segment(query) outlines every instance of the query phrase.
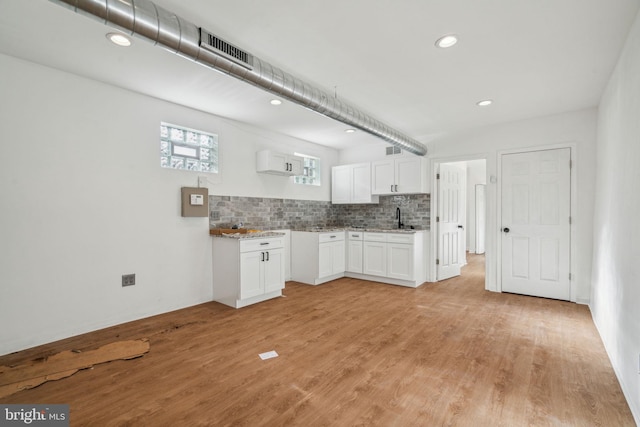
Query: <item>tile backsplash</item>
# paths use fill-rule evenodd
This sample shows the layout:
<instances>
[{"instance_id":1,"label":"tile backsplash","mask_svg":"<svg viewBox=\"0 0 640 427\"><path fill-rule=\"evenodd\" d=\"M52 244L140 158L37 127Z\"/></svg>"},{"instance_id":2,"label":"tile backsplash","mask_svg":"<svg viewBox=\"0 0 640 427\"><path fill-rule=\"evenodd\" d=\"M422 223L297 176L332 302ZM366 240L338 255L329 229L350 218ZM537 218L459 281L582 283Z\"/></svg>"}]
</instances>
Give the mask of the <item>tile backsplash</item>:
<instances>
[{"instance_id":1,"label":"tile backsplash","mask_svg":"<svg viewBox=\"0 0 640 427\"><path fill-rule=\"evenodd\" d=\"M241 223L247 228L264 229L302 229L312 227L346 227L350 226L388 229L397 228L396 208L400 208L402 221L407 229L412 225L417 229L430 229L430 194L406 195L380 196L380 204L362 204L334 205L326 201L320 201L209 195L210 226L225 228Z\"/></svg>"}]
</instances>

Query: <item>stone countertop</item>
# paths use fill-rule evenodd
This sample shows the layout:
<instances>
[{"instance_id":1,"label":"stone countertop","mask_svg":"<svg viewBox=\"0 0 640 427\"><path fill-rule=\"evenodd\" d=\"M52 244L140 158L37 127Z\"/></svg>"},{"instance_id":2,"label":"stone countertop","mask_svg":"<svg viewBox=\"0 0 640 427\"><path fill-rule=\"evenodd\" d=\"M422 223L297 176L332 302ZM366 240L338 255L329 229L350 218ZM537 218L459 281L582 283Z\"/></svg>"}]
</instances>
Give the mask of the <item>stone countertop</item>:
<instances>
[{"instance_id":1,"label":"stone countertop","mask_svg":"<svg viewBox=\"0 0 640 427\"><path fill-rule=\"evenodd\" d=\"M273 237L282 237L286 234L281 232L265 231L261 232L245 233L225 233L218 235L213 235L213 237L220 238L228 238L241 240L248 239L270 238Z\"/></svg>"},{"instance_id":2,"label":"stone countertop","mask_svg":"<svg viewBox=\"0 0 640 427\"><path fill-rule=\"evenodd\" d=\"M292 231L312 232L325 233L337 232L348 231L367 232L390 233L410 234L414 234L421 231L425 231L427 230L411 229L389 229L367 228L341 227L343 228L317 228L313 227L311 228L293 229Z\"/></svg>"}]
</instances>

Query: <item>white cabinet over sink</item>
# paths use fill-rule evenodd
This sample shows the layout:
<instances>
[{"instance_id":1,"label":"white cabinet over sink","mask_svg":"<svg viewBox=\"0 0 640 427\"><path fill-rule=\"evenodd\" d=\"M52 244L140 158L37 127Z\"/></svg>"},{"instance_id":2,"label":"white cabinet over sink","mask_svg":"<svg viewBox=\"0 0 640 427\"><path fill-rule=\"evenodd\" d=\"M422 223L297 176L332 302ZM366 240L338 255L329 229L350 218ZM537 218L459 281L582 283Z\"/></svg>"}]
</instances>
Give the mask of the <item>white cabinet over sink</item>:
<instances>
[{"instance_id":1,"label":"white cabinet over sink","mask_svg":"<svg viewBox=\"0 0 640 427\"><path fill-rule=\"evenodd\" d=\"M331 232L324 232L292 231L291 238L291 277L293 281L314 285L320 284L345 276L345 232L340 230Z\"/></svg>"},{"instance_id":2,"label":"white cabinet over sink","mask_svg":"<svg viewBox=\"0 0 640 427\"><path fill-rule=\"evenodd\" d=\"M213 300L235 308L239 308L269 299L281 296L284 285L285 266L284 237L253 238L241 239L218 237L213 237Z\"/></svg>"},{"instance_id":3,"label":"white cabinet over sink","mask_svg":"<svg viewBox=\"0 0 640 427\"><path fill-rule=\"evenodd\" d=\"M372 162L371 167L371 171L372 195L416 194L429 192L428 185L428 163L425 158L416 156L410 157L401 157Z\"/></svg>"},{"instance_id":4,"label":"white cabinet over sink","mask_svg":"<svg viewBox=\"0 0 640 427\"><path fill-rule=\"evenodd\" d=\"M276 152L269 150L262 150L257 152L256 157L256 168L257 172L264 173L288 176L298 176L303 174L304 157Z\"/></svg>"},{"instance_id":5,"label":"white cabinet over sink","mask_svg":"<svg viewBox=\"0 0 640 427\"><path fill-rule=\"evenodd\" d=\"M375 203L379 203L379 197L372 195L371 176L371 163L362 163L358 164L351 164L332 167L332 179L331 183L332 195L331 199L333 204L354 204Z\"/></svg>"}]
</instances>

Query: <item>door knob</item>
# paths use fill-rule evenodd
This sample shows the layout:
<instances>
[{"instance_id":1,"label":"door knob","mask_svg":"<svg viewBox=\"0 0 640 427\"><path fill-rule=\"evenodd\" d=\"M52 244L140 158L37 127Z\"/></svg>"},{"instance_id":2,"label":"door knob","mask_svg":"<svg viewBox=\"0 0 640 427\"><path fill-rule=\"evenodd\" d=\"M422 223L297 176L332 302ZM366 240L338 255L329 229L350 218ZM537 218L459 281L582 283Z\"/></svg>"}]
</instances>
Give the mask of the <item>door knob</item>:
<instances>
[{"instance_id":1,"label":"door knob","mask_svg":"<svg viewBox=\"0 0 640 427\"><path fill-rule=\"evenodd\" d=\"M509 233L510 231L510 229L508 228L503 228L503 230L505 233Z\"/></svg>"}]
</instances>

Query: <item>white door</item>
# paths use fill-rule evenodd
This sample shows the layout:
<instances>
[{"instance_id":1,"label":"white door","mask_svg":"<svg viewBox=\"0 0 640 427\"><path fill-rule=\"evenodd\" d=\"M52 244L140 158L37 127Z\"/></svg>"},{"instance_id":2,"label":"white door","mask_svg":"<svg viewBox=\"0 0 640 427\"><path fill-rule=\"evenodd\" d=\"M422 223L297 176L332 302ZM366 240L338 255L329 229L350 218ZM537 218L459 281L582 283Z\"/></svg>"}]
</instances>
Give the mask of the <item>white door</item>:
<instances>
[{"instance_id":1,"label":"white door","mask_svg":"<svg viewBox=\"0 0 640 427\"><path fill-rule=\"evenodd\" d=\"M331 242L319 243L319 252L318 277L321 278L331 276L333 273L333 255L334 251Z\"/></svg>"},{"instance_id":2,"label":"white door","mask_svg":"<svg viewBox=\"0 0 640 427\"><path fill-rule=\"evenodd\" d=\"M387 243L387 277L404 280L414 280L414 245L393 243Z\"/></svg>"},{"instance_id":3,"label":"white door","mask_svg":"<svg viewBox=\"0 0 640 427\"><path fill-rule=\"evenodd\" d=\"M267 251L265 261L263 264L263 268L264 292L276 291L284 288L284 266L285 262L284 257L284 249L272 249Z\"/></svg>"},{"instance_id":4,"label":"white door","mask_svg":"<svg viewBox=\"0 0 640 427\"><path fill-rule=\"evenodd\" d=\"M347 165L348 166L338 166L332 168L332 180L331 184L332 192L332 203L336 204L351 203L351 167Z\"/></svg>"},{"instance_id":5,"label":"white door","mask_svg":"<svg viewBox=\"0 0 640 427\"><path fill-rule=\"evenodd\" d=\"M421 192L422 180L422 158L416 156L412 157L395 159L395 182L394 191L400 193L417 193Z\"/></svg>"},{"instance_id":6,"label":"white door","mask_svg":"<svg viewBox=\"0 0 640 427\"><path fill-rule=\"evenodd\" d=\"M565 300L570 300L570 163L571 155L570 148L502 155L502 223L501 227L502 251L502 291Z\"/></svg>"},{"instance_id":7,"label":"white door","mask_svg":"<svg viewBox=\"0 0 640 427\"><path fill-rule=\"evenodd\" d=\"M348 240L347 259L347 266L346 271L357 273L363 273L363 242L360 240Z\"/></svg>"},{"instance_id":8,"label":"white door","mask_svg":"<svg viewBox=\"0 0 640 427\"><path fill-rule=\"evenodd\" d=\"M239 299L245 299L264 294L263 265L266 258L265 252L259 251L255 251L253 252L245 252L240 255L240 294Z\"/></svg>"},{"instance_id":9,"label":"white door","mask_svg":"<svg viewBox=\"0 0 640 427\"><path fill-rule=\"evenodd\" d=\"M464 246L460 247L464 242L464 212L466 204L463 196L466 185L465 178L466 174L463 166L452 164L441 164L438 182L438 219L437 223L438 235L437 281L460 275L460 268L465 263L464 256Z\"/></svg>"},{"instance_id":10,"label":"white door","mask_svg":"<svg viewBox=\"0 0 640 427\"><path fill-rule=\"evenodd\" d=\"M345 242L343 241L332 242L332 274L339 274L345 272Z\"/></svg>"},{"instance_id":11,"label":"white door","mask_svg":"<svg viewBox=\"0 0 640 427\"><path fill-rule=\"evenodd\" d=\"M393 160L385 160L383 161L372 162L371 167L371 174L372 186L371 193L374 195L387 194L391 194L394 190L393 186L394 182L394 178L395 168Z\"/></svg>"},{"instance_id":12,"label":"white door","mask_svg":"<svg viewBox=\"0 0 640 427\"><path fill-rule=\"evenodd\" d=\"M482 184L477 184L475 190L475 254L481 254L485 253L485 243L486 211L486 185Z\"/></svg>"},{"instance_id":13,"label":"white door","mask_svg":"<svg viewBox=\"0 0 640 427\"><path fill-rule=\"evenodd\" d=\"M386 248L387 244L383 242L367 242L365 241L363 245L363 273L366 274L380 276L386 276L387 270L386 261L387 263Z\"/></svg>"}]
</instances>

